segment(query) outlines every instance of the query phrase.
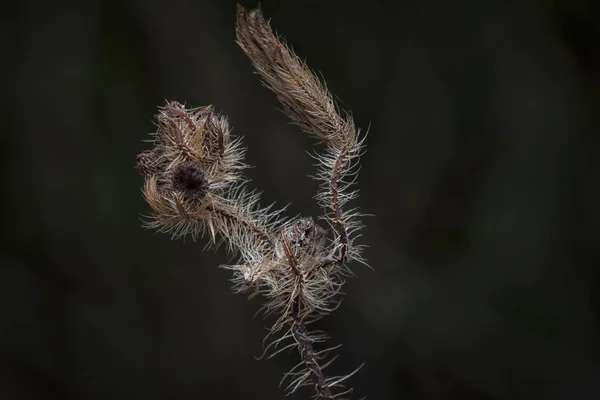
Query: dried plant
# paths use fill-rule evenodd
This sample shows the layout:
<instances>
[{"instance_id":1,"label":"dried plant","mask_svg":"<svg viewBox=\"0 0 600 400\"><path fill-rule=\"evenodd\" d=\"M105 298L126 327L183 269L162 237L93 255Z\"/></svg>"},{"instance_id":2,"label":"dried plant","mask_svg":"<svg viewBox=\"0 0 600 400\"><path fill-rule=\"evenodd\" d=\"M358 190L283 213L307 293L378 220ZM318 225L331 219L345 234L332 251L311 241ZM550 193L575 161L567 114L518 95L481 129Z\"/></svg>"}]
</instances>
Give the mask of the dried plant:
<instances>
[{"instance_id":1,"label":"dried plant","mask_svg":"<svg viewBox=\"0 0 600 400\"><path fill-rule=\"evenodd\" d=\"M303 130L324 143L325 151L314 155L318 163L317 179L322 183L315 197L325 212L319 219L326 222L330 229L321 228L312 217L291 219L283 218L282 210L260 207L258 192L247 190L247 181L242 174L245 168L244 151L239 140L233 138L226 117L216 114L212 107L188 108L177 102L167 102L157 115L157 129L152 141L154 148L141 153L137 160L138 168L145 179L143 193L153 213L146 223L147 227L170 233L174 237L208 235L210 247L225 243L228 251L238 256L238 264L223 266L233 272L236 290L262 294L266 299L264 312L277 318L268 335L278 335L266 349L270 357L286 349L297 349L301 362L283 378L288 379L287 390L292 393L302 386L313 386L318 399L340 398L352 391L344 388L344 381L354 373L339 377L326 377L323 369L333 361L325 358L334 348L316 349L315 345L327 339L323 332L309 331L307 326L331 312L339 305L340 290L345 280L351 273L347 266L350 261L364 262L361 256L362 247L354 243L361 225L357 218L361 215L355 210L345 210L346 203L358 195L351 187L355 177L357 161L363 150L363 142L349 114L341 115L326 87L294 53L273 32L259 9L249 11L238 5L236 28L237 41L267 86L275 93L288 117Z\"/></svg>"}]
</instances>

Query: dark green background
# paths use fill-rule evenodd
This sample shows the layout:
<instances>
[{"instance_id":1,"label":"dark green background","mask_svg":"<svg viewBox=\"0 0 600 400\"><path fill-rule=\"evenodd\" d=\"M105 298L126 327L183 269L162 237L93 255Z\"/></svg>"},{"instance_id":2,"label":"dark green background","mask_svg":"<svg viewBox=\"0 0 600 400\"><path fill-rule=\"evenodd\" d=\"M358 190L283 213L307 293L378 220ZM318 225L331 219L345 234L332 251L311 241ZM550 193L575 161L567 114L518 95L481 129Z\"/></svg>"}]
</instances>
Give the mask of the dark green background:
<instances>
[{"instance_id":1,"label":"dark green background","mask_svg":"<svg viewBox=\"0 0 600 400\"><path fill-rule=\"evenodd\" d=\"M418 0L406 1L274 0L262 3L266 13L296 51L325 76L329 87L369 134L360 177L361 197L355 204L370 215L361 241L370 246L366 253L373 270L357 264L341 309L321 324L342 347L332 372L347 373L365 361L365 367L351 381L358 399L600 399L599 357L600 165L598 155L600 119L600 8L595 0L520 1ZM278 380L296 358L284 356L257 362L268 321L252 317L261 304L230 293L229 272L216 267L227 259L223 252L203 252L203 242L179 241L140 228L140 215L150 211L140 194L141 179L134 169L135 155L145 148L156 108L166 98L197 106L211 104L228 115L237 135L245 135L253 185L264 191L264 203L290 204L290 214L317 215L319 211L311 197L317 185L307 177L314 163L305 152L312 143L279 113L273 95L261 85L234 39L235 2L227 0L201 1L116 0L56 1L28 0L3 5L0 74L2 93L0 150L2 190L0 200L0 399L283 399ZM308 398L308 391L293 398Z\"/></svg>"}]
</instances>

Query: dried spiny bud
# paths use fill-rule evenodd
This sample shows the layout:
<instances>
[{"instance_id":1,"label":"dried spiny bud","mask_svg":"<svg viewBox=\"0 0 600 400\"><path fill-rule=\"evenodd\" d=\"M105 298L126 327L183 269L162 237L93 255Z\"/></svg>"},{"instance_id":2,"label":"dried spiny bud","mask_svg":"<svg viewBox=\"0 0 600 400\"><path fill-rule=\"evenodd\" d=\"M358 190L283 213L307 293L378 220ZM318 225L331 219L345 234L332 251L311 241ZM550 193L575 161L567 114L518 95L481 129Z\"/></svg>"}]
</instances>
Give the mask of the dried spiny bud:
<instances>
[{"instance_id":1,"label":"dried spiny bud","mask_svg":"<svg viewBox=\"0 0 600 400\"><path fill-rule=\"evenodd\" d=\"M209 185L204 172L200 167L193 162L189 161L186 161L179 164L174 170L172 180L173 189L181 193L185 198L190 199L202 200L206 195Z\"/></svg>"},{"instance_id":2,"label":"dried spiny bud","mask_svg":"<svg viewBox=\"0 0 600 400\"><path fill-rule=\"evenodd\" d=\"M323 240L325 237L325 231L321 226L317 225L312 217L308 217L306 218L301 218L286 226L283 231L284 241L288 242L294 257L298 258L301 252L309 253L323 244Z\"/></svg>"},{"instance_id":3,"label":"dried spiny bud","mask_svg":"<svg viewBox=\"0 0 600 400\"><path fill-rule=\"evenodd\" d=\"M141 175L145 176L157 173L158 171L158 158L155 152L151 150L146 150L139 154L136 159L136 167Z\"/></svg>"}]
</instances>

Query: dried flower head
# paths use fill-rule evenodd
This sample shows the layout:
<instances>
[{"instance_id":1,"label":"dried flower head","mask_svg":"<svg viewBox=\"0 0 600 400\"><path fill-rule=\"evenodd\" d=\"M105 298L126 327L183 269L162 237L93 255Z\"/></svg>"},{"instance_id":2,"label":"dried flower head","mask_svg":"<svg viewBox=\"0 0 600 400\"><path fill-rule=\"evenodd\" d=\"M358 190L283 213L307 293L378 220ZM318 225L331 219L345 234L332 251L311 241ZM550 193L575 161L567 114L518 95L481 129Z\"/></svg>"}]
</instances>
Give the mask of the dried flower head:
<instances>
[{"instance_id":1,"label":"dried flower head","mask_svg":"<svg viewBox=\"0 0 600 400\"><path fill-rule=\"evenodd\" d=\"M206 230L215 239L218 228L224 228L221 220L237 210L232 210L228 193L238 191L241 180L241 172L246 166L243 162L244 151L239 141L231 138L229 125L226 118L215 113L212 106L189 109L177 102L171 101L159 110L157 117L157 130L153 139L154 149L141 153L138 157L138 167L145 177L144 195L153 212L146 226L171 233L175 236L191 235L195 237ZM253 204L245 204L251 208Z\"/></svg>"}]
</instances>

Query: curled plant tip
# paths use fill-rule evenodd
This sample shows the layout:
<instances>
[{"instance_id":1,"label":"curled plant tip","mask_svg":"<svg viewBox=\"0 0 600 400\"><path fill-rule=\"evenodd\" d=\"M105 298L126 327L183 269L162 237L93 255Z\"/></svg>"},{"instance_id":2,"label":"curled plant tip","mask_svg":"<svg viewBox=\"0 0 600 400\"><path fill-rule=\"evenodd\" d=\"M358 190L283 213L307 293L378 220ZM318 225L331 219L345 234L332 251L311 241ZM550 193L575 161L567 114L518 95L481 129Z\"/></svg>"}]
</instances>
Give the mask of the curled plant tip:
<instances>
[{"instance_id":1,"label":"curled plant tip","mask_svg":"<svg viewBox=\"0 0 600 400\"><path fill-rule=\"evenodd\" d=\"M340 303L340 292L347 276L351 275L347 265L352 260L362 261L361 246L354 243L361 225L358 221L359 213L345 208L358 194L350 188L356 178L357 161L363 150L363 140L356 130L348 112L341 116L328 90L310 70L274 33L258 9L249 11L238 5L236 28L238 42L266 84L276 95L290 119L325 145L325 152L314 155L318 162L317 178L322 183L315 197L324 210L319 219L326 222L323 228L314 217L287 219L282 217L283 209L259 206L260 194L246 188L244 152L239 139L233 138L227 118L215 112L212 106L189 108L175 101L169 101L157 111L157 130L152 136L153 148L137 155L136 165L144 179L143 194L152 211L146 223L146 227L169 233L174 237L207 235L209 246L225 245L227 250L238 257L235 264L222 266L232 271L235 291L249 291L251 296L261 294L266 300L262 310L265 314L274 316L275 321L266 339L278 335L265 349L269 359L283 350L295 349L300 359L298 366L285 375L289 380L286 391L292 393L304 386L313 386L315 399L338 399L352 391L342 387L343 382L354 373L339 377L327 377L324 370L336 358L326 361L326 356L338 346L319 348L328 336L322 332L311 331L306 327L336 309Z\"/></svg>"},{"instance_id":2,"label":"curled plant tip","mask_svg":"<svg viewBox=\"0 0 600 400\"><path fill-rule=\"evenodd\" d=\"M342 118L339 114L336 106L330 93L325 86L300 58L284 43L277 36L273 31L258 8L249 11L239 4L237 10L236 34L238 44L248 57L265 84L269 88L274 92L281 103L287 116L304 131L313 135L325 142L339 147L351 137L355 135L354 123L351 118Z\"/></svg>"}]
</instances>

